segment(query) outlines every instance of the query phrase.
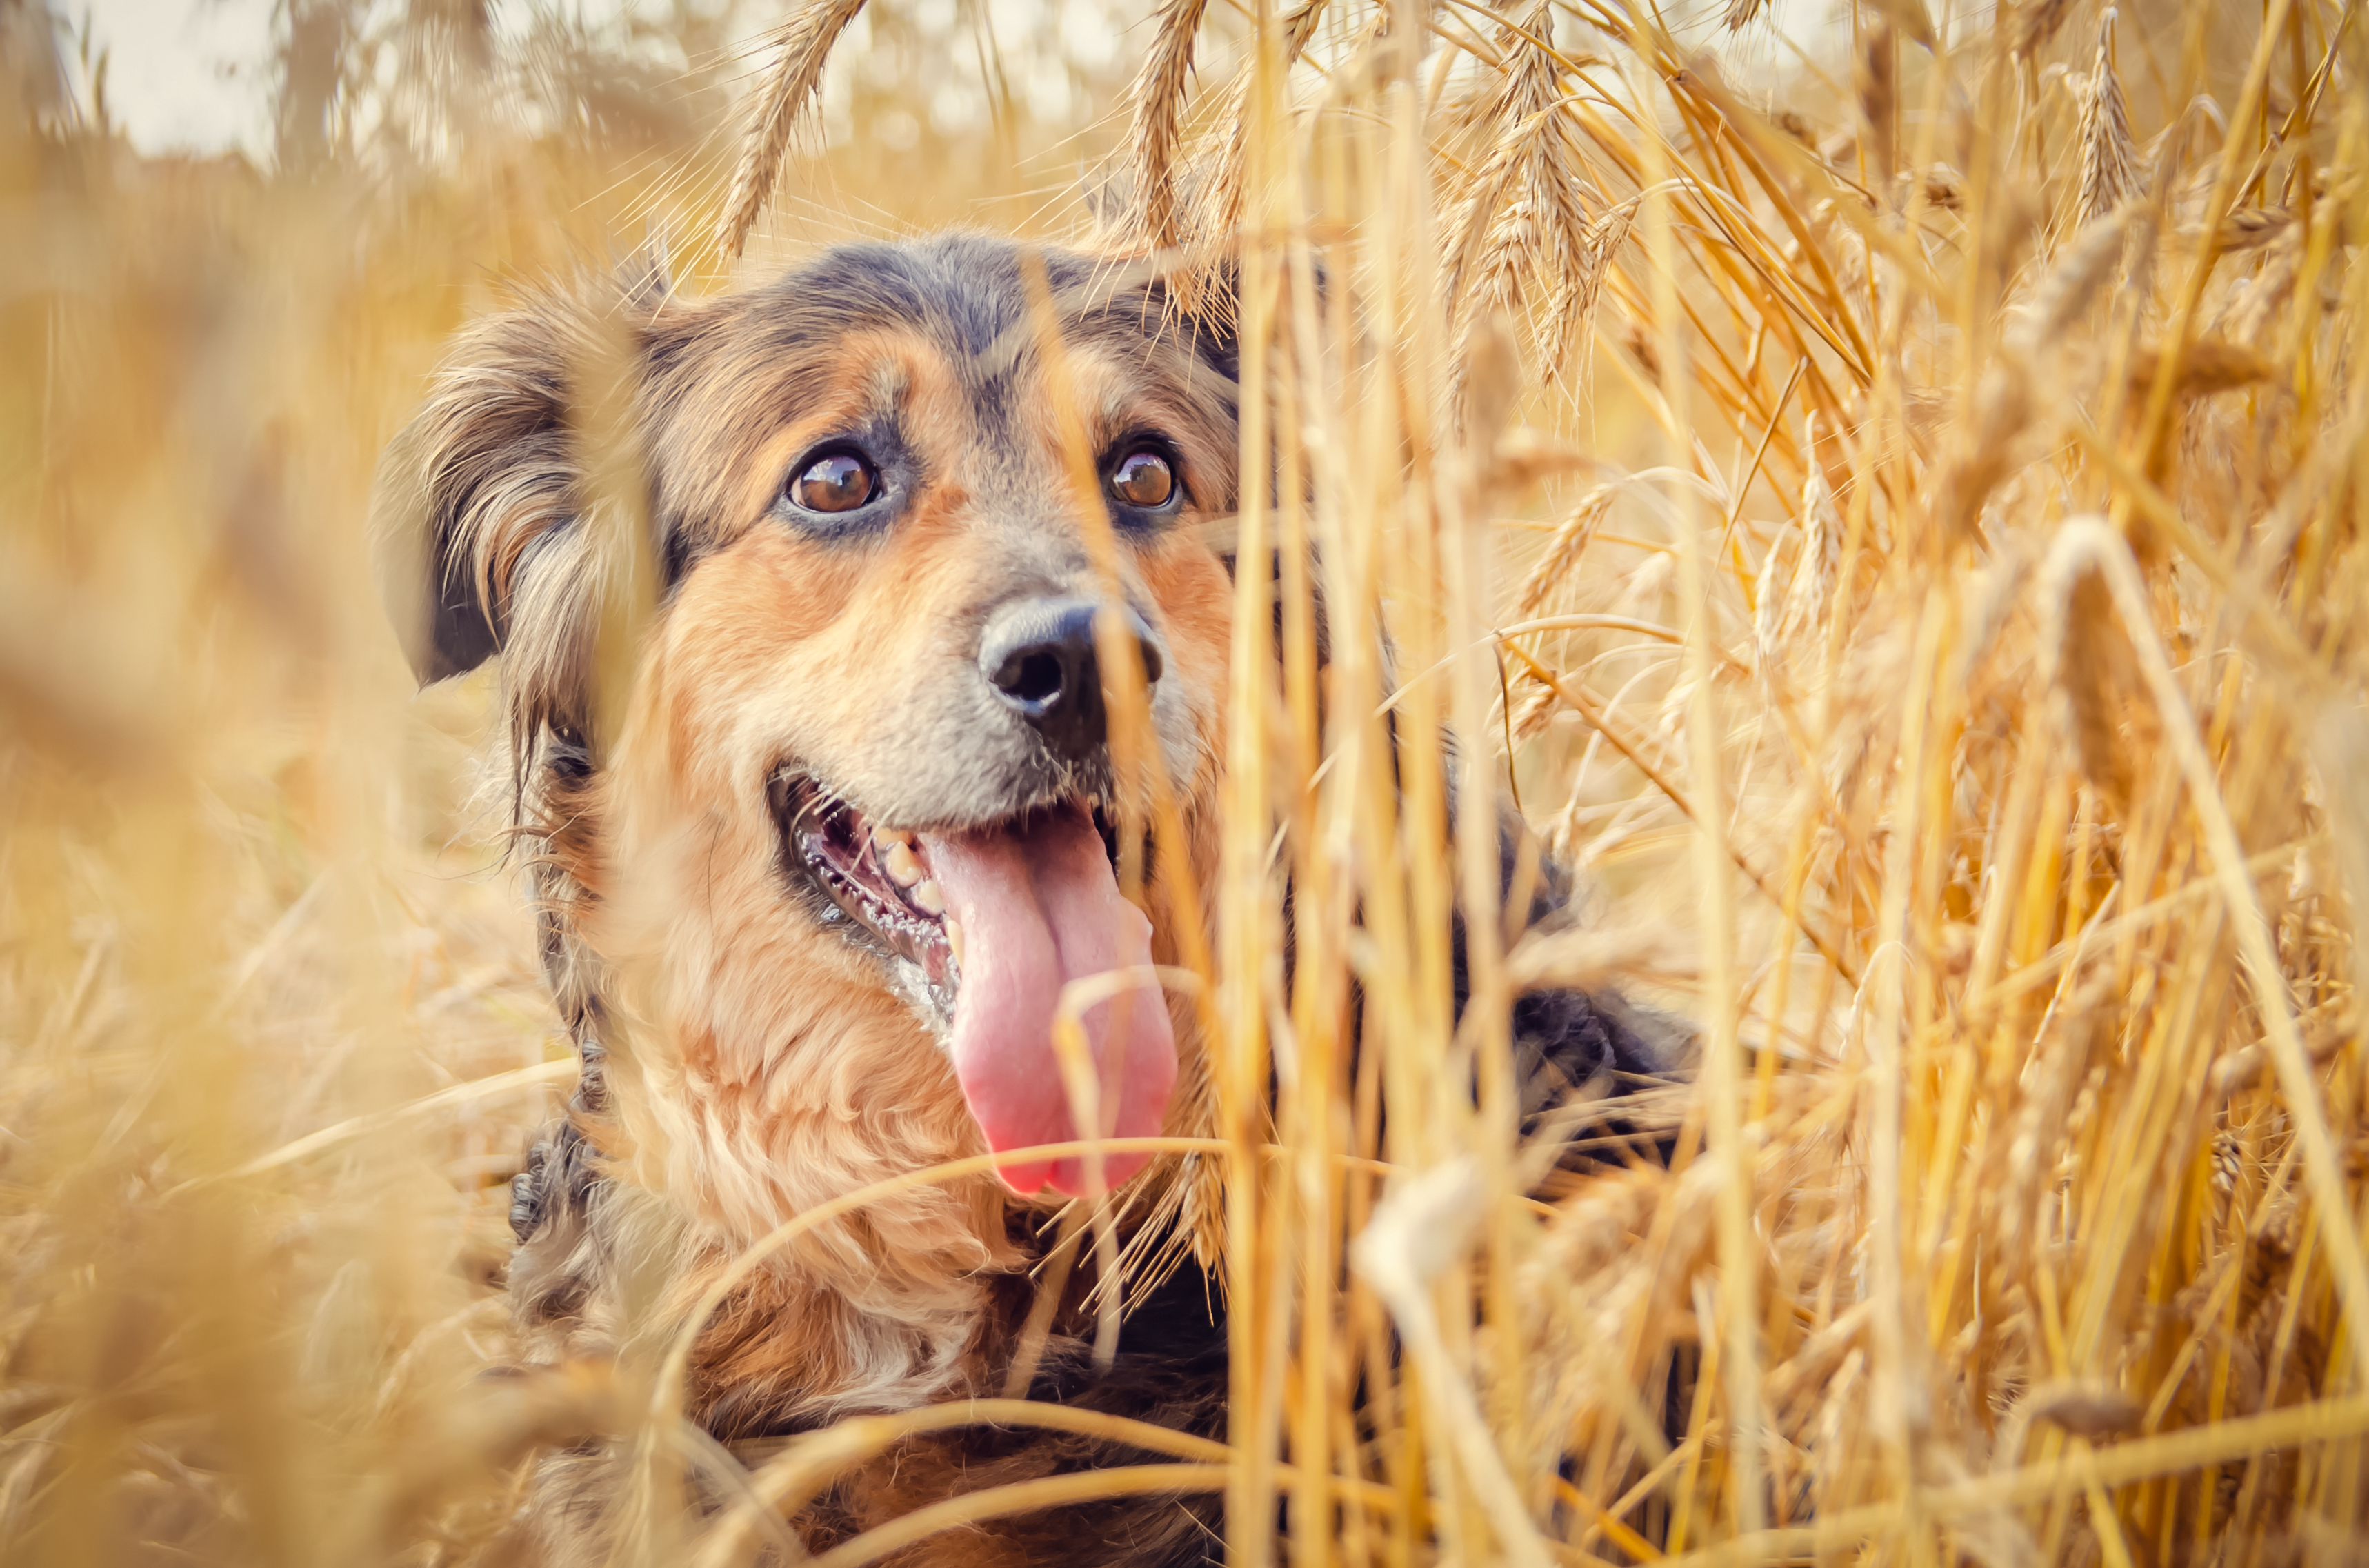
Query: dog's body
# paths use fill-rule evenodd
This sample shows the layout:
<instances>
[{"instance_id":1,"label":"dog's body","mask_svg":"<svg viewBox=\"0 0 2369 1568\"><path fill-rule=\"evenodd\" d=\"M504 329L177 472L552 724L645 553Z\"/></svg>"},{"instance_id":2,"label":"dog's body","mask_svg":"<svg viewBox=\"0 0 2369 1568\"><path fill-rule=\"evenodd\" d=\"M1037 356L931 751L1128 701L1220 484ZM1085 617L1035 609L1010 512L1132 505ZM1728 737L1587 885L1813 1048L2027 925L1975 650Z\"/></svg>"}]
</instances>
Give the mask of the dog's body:
<instances>
[{"instance_id":1,"label":"dog's body","mask_svg":"<svg viewBox=\"0 0 2369 1568\"><path fill-rule=\"evenodd\" d=\"M647 281L604 307L555 303L475 328L386 462L380 509L392 602L422 679L455 674L500 651L519 825L532 846L549 975L587 1063L572 1110L518 1185L512 1297L532 1360L611 1354L627 1320L674 1326L732 1259L788 1219L869 1184L965 1157L1075 1138L1073 1093L1052 1039L1064 985L1116 969L1136 980L1080 1015L1103 1130L1206 1135L1215 1114L1196 1011L1145 988L1150 967L1179 962L1179 909L1204 908L1213 857L1232 582L1196 523L1235 506L1235 363L1224 331L1177 321L1158 281L1104 283L1087 258L955 236L835 251L772 287L688 303ZM1015 1392L1222 1436L1227 1375L1221 1294L1192 1256L1130 1308L1115 1363L1095 1368L1086 1268L1031 1322L1055 1192L1087 1193L1098 1173L1076 1157L907 1188L799 1236L701 1321L686 1384L687 1414L720 1441L776 1438L853 1414ZM1078 1436L1007 1425L915 1438L848 1472L796 1521L813 1547L962 1490L1157 1456ZM1215 1500L1162 1496L1020 1516L910 1549L901 1562L1187 1562L1214 1551ZM1612 1004L1568 995L1528 999L1516 1019L1527 1082L1551 1086L1670 1065ZM595 1447L550 1459L527 1527L555 1561L582 1561L609 1517L612 1459ZM643 502L660 582L628 694L601 689L627 595L602 593ZM1196 1230L1196 1188L1177 1159L1112 1155L1100 1177L1137 1185L1126 1209L1139 1244ZM1182 841L1141 855L1150 760L1169 784ZM606 372L624 389L611 425L586 418ZM1079 497L1082 456L1103 494Z\"/></svg>"}]
</instances>

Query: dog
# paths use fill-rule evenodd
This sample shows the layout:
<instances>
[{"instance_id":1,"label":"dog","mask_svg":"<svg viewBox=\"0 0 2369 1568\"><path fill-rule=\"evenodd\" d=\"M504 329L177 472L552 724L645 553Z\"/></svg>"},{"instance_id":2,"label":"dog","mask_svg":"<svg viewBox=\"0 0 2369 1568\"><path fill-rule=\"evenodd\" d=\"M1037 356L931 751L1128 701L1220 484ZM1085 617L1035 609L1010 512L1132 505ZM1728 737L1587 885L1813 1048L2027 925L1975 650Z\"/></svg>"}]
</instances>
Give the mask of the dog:
<instances>
[{"instance_id":1,"label":"dog","mask_svg":"<svg viewBox=\"0 0 2369 1568\"><path fill-rule=\"evenodd\" d=\"M693 1322L693 1304L738 1254L788 1219L870 1184L959 1159L1079 1138L1055 1033L1063 987L1093 974L1152 975L1184 957L1183 910L1211 908L1235 565L1216 540L1238 499L1237 348L1222 311L1183 311L1165 281L1087 254L961 234L834 248L773 281L709 300L677 298L658 270L538 298L469 327L382 464L374 523L388 604L413 670L429 683L500 656L501 777L532 886L548 980L583 1059L577 1093L515 1184L509 1292L527 1361L612 1355L635 1310L695 1333L683 1391L688 1419L723 1444L762 1444L853 1415L1010 1391L1222 1437L1228 1378L1223 1299L1186 1162L1134 1153L1039 1159L897 1192L799 1236ZM1007 1425L916 1436L847 1471L793 1520L811 1551L956 1492L1155 1456L1102 1438ZM1209 1135L1217 1118L1206 1040L1188 999L1140 983L1097 1000L1078 1021L1109 1135ZM1198 1563L1223 1534L1213 1498L1127 1497L996 1520L907 1548L900 1563ZM1603 1074L1668 1071L1669 1036L1614 997L1525 997L1515 1021L1528 1106ZM1129 1299L1116 1356L1097 1365L1082 1266L1033 1320L1049 1215L1098 1180L1126 1200L1130 1255L1158 1249L1173 1266ZM617 1454L598 1441L543 1458L513 1552L568 1562L595 1559L616 1516ZM1115 752L1124 708L1170 784L1180 841L1145 846ZM650 610L637 630L619 609L620 538L648 560ZM1065 406L1082 422L1102 520L1082 517ZM1568 896L1550 876L1533 915Z\"/></svg>"}]
</instances>

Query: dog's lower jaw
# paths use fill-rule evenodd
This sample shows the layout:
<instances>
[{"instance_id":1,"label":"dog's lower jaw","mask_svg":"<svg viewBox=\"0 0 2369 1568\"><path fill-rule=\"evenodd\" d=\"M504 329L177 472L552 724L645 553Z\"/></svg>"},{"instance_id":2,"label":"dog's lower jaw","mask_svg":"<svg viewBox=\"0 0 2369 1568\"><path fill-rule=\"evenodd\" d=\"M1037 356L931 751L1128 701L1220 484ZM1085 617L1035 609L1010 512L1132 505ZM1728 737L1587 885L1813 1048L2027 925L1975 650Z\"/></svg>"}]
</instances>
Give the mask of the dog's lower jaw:
<instances>
[{"instance_id":1,"label":"dog's lower jaw","mask_svg":"<svg viewBox=\"0 0 2369 1568\"><path fill-rule=\"evenodd\" d=\"M942 1051L948 1050L952 1036L953 1013L944 988L933 984L921 966L900 959L888 963L888 988L910 1008L917 1024L926 1032L933 1044Z\"/></svg>"}]
</instances>

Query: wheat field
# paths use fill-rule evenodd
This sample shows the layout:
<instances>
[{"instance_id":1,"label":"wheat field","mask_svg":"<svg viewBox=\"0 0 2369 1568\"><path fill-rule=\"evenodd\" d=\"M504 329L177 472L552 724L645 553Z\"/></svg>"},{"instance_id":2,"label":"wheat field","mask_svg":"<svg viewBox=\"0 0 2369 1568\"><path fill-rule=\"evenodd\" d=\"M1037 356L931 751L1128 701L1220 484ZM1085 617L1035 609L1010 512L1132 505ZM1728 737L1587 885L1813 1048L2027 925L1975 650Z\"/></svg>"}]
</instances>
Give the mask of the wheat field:
<instances>
[{"instance_id":1,"label":"wheat field","mask_svg":"<svg viewBox=\"0 0 2369 1568\"><path fill-rule=\"evenodd\" d=\"M1154 258L1241 335L1243 463L1276 472L1230 522L1239 571L1222 863L1199 965L1228 1152L1201 1162L1233 1336L1230 1430L1186 1480L1225 1493L1231 1563L2343 1564L2369 1556L2369 1082L2355 912L2369 883L2369 61L2357 0L2036 0L1964 14L1916 0L1659 8L1650 0L1170 0L1152 7L880 0L519 16L440 0L307 0L282 7L269 157L141 155L115 125L88 35L34 0L0 2L0 1562L29 1563L485 1563L538 1448L680 1425L635 1357L504 1380L508 1181L576 1070L540 979L512 847L475 787L489 678L414 692L376 601L365 529L372 466L456 326L524 290L656 246L688 292L762 276L834 239L971 223ZM1612 986L1700 1032L1692 1082L1566 1106L1553 1129L1605 1154L1584 1177L1522 1136L1505 1069L1511 999L1541 985ZM771 1509L887 1438L876 1425L704 1459L719 1505L643 1533L636 1562L783 1561ZM1551 933L1508 920L1494 829L1501 799L1527 823L1516 891L1551 851L1590 887L1587 921ZM1618 1157L1613 1115L1669 1138L1669 1164ZM831 1550L832 1568L896 1558L895 1527ZM1033 1503L978 1493L914 1531ZM1461 914L1472 1001L1456 1013L1450 926ZM1091 1486L1177 1485L1179 1466Z\"/></svg>"}]
</instances>

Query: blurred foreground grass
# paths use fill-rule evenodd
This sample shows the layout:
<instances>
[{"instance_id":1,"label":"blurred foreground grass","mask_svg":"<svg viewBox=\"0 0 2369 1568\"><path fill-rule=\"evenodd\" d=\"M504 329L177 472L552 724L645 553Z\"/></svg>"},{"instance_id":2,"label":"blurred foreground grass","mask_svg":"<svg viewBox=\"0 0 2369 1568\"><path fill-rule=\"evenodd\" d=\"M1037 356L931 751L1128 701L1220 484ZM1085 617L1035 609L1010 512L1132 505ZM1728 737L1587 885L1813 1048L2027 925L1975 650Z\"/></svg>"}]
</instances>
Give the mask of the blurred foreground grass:
<instances>
[{"instance_id":1,"label":"blurred foreground grass","mask_svg":"<svg viewBox=\"0 0 2369 1568\"><path fill-rule=\"evenodd\" d=\"M1640 1561L1730 1541L1726 1561L2357 1562L2369 1499L2358 1343L2364 1054L2353 910L2369 877L2363 693L2363 51L2354 4L2029 6L1967 22L1900 0L1857 7L1799 62L1741 0L1718 17L1596 4L1302 8L1281 17L875 6L824 81L829 146L760 233L751 269L844 235L961 220L1065 234L1098 186L1138 241L1194 250L1249 223L1253 391L1307 496L1258 524L1291 555L1314 540L1335 628L1391 631L1402 670L1344 660L1327 715L1307 699L1292 611L1276 681L1238 691L1237 731L1281 738L1229 819L1232 1095L1344 1018L1346 976L1404 1002L1365 1020L1395 1109L1388 1146L1346 1077L1287 1082L1272 1135L1289 1148L1491 1173L1473 1265L1425 1283L1446 1330L1417 1379L1389 1357L1381 1302L1339 1264L1378 1189L1319 1175L1242 1187L1236 1558L1266 1561L1276 1460L1389 1487L1397 1513L1285 1489L1296 1562ZM509 289L670 239L691 288L722 279L705 241L738 143L729 105L756 77L724 16L495 28L464 6L292 7L272 164L134 155L47 12L0 0L0 1554L12 1563L453 1562L492 1539L537 1439L622 1419L595 1374L497 1401L472 1377L500 1355L507 1179L567 1068L498 825L468 793L483 682L412 696L370 586L362 529L371 466L452 328ZM1594 939L1516 939L1475 981L1482 1013L1527 982L1618 980L1701 1022L1709 1053L1674 1172L1601 1177L1542 1219L1512 1191L1503 1127L1459 1116L1453 1034L1433 994L1454 881L1443 808L1375 819L1324 771L1388 693L1423 738L1444 726L1476 793L1509 775L1535 828L1605 887ZM1279 864L1300 881L1301 991L1254 959L1278 933ZM1317 260L1387 345L1345 349L1310 311ZM1674 1354L1704 1368L1676 1444L1643 1413ZM1135 64L1183 113L1119 120ZM1379 934L1347 919L1389 893L1413 914ZM1464 459L1553 483L1457 486ZM1497 416L1543 438L1461 452Z\"/></svg>"}]
</instances>

